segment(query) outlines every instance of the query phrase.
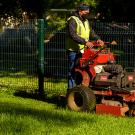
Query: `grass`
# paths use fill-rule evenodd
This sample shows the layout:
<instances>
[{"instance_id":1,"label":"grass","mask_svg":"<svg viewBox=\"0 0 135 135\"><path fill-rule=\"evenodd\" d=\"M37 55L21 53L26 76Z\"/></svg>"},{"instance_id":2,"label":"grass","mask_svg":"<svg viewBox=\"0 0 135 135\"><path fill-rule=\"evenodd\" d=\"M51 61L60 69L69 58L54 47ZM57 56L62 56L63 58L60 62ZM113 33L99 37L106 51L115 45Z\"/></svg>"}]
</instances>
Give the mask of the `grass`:
<instances>
[{"instance_id":1,"label":"grass","mask_svg":"<svg viewBox=\"0 0 135 135\"><path fill-rule=\"evenodd\" d=\"M135 135L135 118L121 117L115 117L107 115L99 115L87 113L81 113L69 111L66 107L60 107L58 101L50 98L54 96L50 94L53 93L53 88L55 92L59 93L58 89L60 89L60 92L65 92L65 85L64 80L60 81L53 80L45 80L46 84L47 97L43 99L37 98L36 97L32 98L28 95L29 96L19 94L21 95L14 94L19 91L19 88L23 88L24 83L27 88L26 94L27 92L32 93L32 88L38 88L33 83L37 81L35 78L25 77L23 76L19 78L20 85L17 82L18 80L12 76L7 76L9 77L3 76L5 77L0 77L0 131L0 135ZM49 99L48 97L49 94ZM21 87L20 86L21 83Z\"/></svg>"}]
</instances>

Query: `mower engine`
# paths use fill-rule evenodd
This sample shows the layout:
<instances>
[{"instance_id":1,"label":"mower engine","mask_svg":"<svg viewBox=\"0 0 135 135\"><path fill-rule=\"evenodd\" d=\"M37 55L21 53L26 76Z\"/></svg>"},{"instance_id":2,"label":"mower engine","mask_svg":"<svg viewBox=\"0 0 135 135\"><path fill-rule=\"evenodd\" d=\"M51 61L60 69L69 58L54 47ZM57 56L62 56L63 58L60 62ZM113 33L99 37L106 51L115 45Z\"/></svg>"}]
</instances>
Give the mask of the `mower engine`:
<instances>
[{"instance_id":1,"label":"mower engine","mask_svg":"<svg viewBox=\"0 0 135 135\"><path fill-rule=\"evenodd\" d=\"M94 82L93 85L102 87L100 86L110 87L111 89L118 90L130 90L134 88L135 88L135 72L129 72L123 71L123 69L121 65L112 64L108 64L108 65L103 66L103 68L101 72L96 74L96 76L93 82Z\"/></svg>"}]
</instances>

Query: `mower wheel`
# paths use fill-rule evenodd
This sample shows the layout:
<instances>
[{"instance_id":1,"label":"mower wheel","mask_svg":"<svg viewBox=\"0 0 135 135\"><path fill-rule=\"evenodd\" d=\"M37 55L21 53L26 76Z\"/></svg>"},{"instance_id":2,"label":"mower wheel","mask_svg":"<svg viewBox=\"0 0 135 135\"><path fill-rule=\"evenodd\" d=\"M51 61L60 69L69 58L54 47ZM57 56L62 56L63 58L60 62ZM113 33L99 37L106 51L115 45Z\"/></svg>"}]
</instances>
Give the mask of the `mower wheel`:
<instances>
[{"instance_id":1,"label":"mower wheel","mask_svg":"<svg viewBox=\"0 0 135 135\"><path fill-rule=\"evenodd\" d=\"M67 107L71 110L78 112L82 111L85 112L90 112L94 110L96 105L96 98L92 90L88 87L81 85L82 86L78 86L73 88L67 92Z\"/></svg>"}]
</instances>

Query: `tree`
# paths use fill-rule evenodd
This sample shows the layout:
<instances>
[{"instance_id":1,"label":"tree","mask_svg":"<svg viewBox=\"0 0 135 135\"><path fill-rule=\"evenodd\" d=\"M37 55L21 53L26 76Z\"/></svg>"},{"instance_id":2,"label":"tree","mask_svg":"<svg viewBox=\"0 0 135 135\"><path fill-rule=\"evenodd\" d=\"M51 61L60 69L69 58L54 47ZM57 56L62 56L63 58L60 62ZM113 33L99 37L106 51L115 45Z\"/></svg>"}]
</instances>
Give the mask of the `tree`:
<instances>
[{"instance_id":1,"label":"tree","mask_svg":"<svg viewBox=\"0 0 135 135\"><path fill-rule=\"evenodd\" d=\"M78 3L83 2L87 3L94 9L94 13L100 13L100 18L98 19L101 19L105 21L109 20L110 21L114 20L123 21L119 18L125 18L126 21L134 22L135 20L133 10L135 6L135 1L127 0L86 0L78 0L74 1L70 0L40 0L36 1L30 0L0 0L0 16L2 17L6 15L11 15L15 17L21 18L23 16L21 16L24 11L27 12L31 19L32 18L34 14L37 18L45 18L46 14L47 16L49 12L49 9L55 8L56 9L73 9ZM61 12L61 17L64 13ZM56 16L57 18L57 15Z\"/></svg>"},{"instance_id":2,"label":"tree","mask_svg":"<svg viewBox=\"0 0 135 135\"><path fill-rule=\"evenodd\" d=\"M120 21L124 22L122 21L127 22L135 22L134 14L133 10L135 6L135 1L127 0L129 1L125 0L118 0L120 1L116 0L98 0L99 3L97 7L97 11L102 15L102 19L103 17L105 21L115 21L113 20L117 21L122 22Z\"/></svg>"},{"instance_id":3,"label":"tree","mask_svg":"<svg viewBox=\"0 0 135 135\"><path fill-rule=\"evenodd\" d=\"M20 9L18 3L18 1L16 0L0 0L0 16L3 17L8 15L17 17L20 13Z\"/></svg>"}]
</instances>

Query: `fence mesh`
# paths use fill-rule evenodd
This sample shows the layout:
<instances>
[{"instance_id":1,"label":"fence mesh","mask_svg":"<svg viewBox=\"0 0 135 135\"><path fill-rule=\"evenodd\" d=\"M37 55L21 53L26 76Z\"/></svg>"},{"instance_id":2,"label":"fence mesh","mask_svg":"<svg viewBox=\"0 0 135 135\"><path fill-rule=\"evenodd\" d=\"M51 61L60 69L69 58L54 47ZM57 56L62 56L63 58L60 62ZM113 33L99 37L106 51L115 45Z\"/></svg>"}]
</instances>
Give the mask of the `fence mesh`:
<instances>
[{"instance_id":1,"label":"fence mesh","mask_svg":"<svg viewBox=\"0 0 135 135\"><path fill-rule=\"evenodd\" d=\"M57 32L56 28L46 28L45 30L46 36L45 45L44 49L45 48L44 52L45 56L45 77L48 79L45 79L45 90L49 93L47 94L52 93L52 89L54 90L53 93L61 93L66 92L67 86L67 82L68 66L67 57L65 47L66 31L65 29L59 30Z\"/></svg>"},{"instance_id":2,"label":"fence mesh","mask_svg":"<svg viewBox=\"0 0 135 135\"><path fill-rule=\"evenodd\" d=\"M38 71L38 49L37 51L38 41L37 28L33 22L26 24L22 24L17 28L5 28L0 34L0 85L1 89L5 89L6 87L19 90L33 90L38 89L38 79L37 75ZM65 28L60 29L57 27L51 27L46 26L44 30L45 31L44 50L44 89L45 93L49 95L61 93L66 92L67 86L68 62L65 48L66 36L66 32ZM134 59L135 51L135 23L113 23L97 22L91 24L96 33L100 36L103 41L110 42L114 41L118 44L114 45L109 45L108 47L117 57L117 63L121 64L127 69L135 69L135 57Z\"/></svg>"},{"instance_id":3,"label":"fence mesh","mask_svg":"<svg viewBox=\"0 0 135 135\"><path fill-rule=\"evenodd\" d=\"M48 88L52 89L50 91L51 93L53 88L54 89L56 89L56 92L60 92L61 88L62 89L66 91L67 87L67 71L68 73L67 64L67 60L65 47L66 37L66 31L65 29L59 30L56 31L56 29L50 28L46 28L46 34L45 53L45 68L46 78L50 78L45 83L46 90ZM94 22L96 23L91 23L91 25L95 32L100 36L103 41L108 42L113 42L117 43L114 45L108 45L107 48L108 48L115 54L117 58L116 63L120 64L127 70L134 70L135 66L134 57L135 51L134 46L135 48L135 34L134 30L135 28L135 24L133 23L120 23ZM51 83L50 84L51 80L56 83ZM50 34L50 38L48 38L49 36ZM65 82L62 84L60 83ZM60 79L63 78L63 80Z\"/></svg>"},{"instance_id":4,"label":"fence mesh","mask_svg":"<svg viewBox=\"0 0 135 135\"><path fill-rule=\"evenodd\" d=\"M0 85L2 88L3 89L8 87L9 88L15 90L13 89L22 90L33 90L37 89L38 85L38 80L36 76L37 72L37 34L34 23L33 22L29 23L22 23L18 28L4 27L0 34Z\"/></svg>"},{"instance_id":5,"label":"fence mesh","mask_svg":"<svg viewBox=\"0 0 135 135\"><path fill-rule=\"evenodd\" d=\"M98 35L100 35L101 39L108 42L116 41L116 43L118 44L109 46L109 47L113 53L117 55L117 60L116 62L120 64L127 69L134 69L135 67L135 60L134 56L135 52L135 24L133 23L95 23L94 22L93 27Z\"/></svg>"}]
</instances>

